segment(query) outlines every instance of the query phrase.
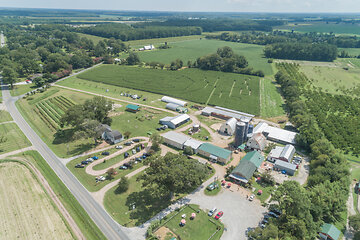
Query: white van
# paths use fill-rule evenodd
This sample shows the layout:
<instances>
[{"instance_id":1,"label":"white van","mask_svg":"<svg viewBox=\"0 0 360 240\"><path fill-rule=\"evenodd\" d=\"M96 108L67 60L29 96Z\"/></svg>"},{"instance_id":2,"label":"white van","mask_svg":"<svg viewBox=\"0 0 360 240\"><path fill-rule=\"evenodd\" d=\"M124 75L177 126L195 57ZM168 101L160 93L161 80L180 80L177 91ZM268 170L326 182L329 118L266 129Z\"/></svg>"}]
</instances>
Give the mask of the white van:
<instances>
[{"instance_id":1,"label":"white van","mask_svg":"<svg viewBox=\"0 0 360 240\"><path fill-rule=\"evenodd\" d=\"M215 207L208 212L208 216L211 216L216 212L217 208Z\"/></svg>"}]
</instances>

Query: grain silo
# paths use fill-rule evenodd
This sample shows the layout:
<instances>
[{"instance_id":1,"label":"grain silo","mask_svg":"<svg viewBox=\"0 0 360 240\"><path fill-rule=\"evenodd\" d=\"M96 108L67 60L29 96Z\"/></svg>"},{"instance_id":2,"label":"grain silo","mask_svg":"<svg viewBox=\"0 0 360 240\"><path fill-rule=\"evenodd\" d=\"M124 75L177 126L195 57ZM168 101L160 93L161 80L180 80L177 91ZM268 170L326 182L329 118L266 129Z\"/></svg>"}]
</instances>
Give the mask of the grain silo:
<instances>
[{"instance_id":1,"label":"grain silo","mask_svg":"<svg viewBox=\"0 0 360 240\"><path fill-rule=\"evenodd\" d=\"M246 123L240 121L236 123L235 140L235 147L237 147L244 143L246 139Z\"/></svg>"}]
</instances>

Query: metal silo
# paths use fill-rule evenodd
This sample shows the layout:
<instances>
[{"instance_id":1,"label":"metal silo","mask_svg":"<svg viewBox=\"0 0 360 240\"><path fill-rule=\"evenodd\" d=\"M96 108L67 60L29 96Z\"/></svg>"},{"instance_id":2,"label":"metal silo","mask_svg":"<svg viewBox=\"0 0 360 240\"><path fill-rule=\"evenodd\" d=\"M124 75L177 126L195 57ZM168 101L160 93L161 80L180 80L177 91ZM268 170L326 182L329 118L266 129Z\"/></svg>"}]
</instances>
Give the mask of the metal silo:
<instances>
[{"instance_id":1,"label":"metal silo","mask_svg":"<svg viewBox=\"0 0 360 240\"><path fill-rule=\"evenodd\" d=\"M235 147L237 147L244 143L244 142L246 139L247 132L246 131L246 123L239 121L241 122L237 122L236 126L235 137Z\"/></svg>"}]
</instances>

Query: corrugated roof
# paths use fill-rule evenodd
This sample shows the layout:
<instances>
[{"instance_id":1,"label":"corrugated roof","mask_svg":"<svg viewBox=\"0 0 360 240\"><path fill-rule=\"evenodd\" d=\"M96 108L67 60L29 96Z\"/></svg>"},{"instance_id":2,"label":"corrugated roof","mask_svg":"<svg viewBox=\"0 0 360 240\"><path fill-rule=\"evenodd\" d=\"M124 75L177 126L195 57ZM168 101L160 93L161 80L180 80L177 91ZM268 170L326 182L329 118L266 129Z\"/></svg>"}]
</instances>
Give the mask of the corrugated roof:
<instances>
[{"instance_id":1,"label":"corrugated roof","mask_svg":"<svg viewBox=\"0 0 360 240\"><path fill-rule=\"evenodd\" d=\"M232 172L231 174L235 176L238 175L245 177L248 180L252 177L254 173L257 169L257 167L251 162L244 160L246 161L241 160L239 164L237 166Z\"/></svg>"},{"instance_id":2,"label":"corrugated roof","mask_svg":"<svg viewBox=\"0 0 360 240\"><path fill-rule=\"evenodd\" d=\"M136 105L130 104L129 104L125 107L128 109L134 110L137 111L140 107Z\"/></svg>"},{"instance_id":3,"label":"corrugated roof","mask_svg":"<svg viewBox=\"0 0 360 240\"><path fill-rule=\"evenodd\" d=\"M186 141L190 139L191 138L183 134L175 132L176 131L169 131L169 132L162 134L163 138L165 138L180 144L184 144Z\"/></svg>"},{"instance_id":4,"label":"corrugated roof","mask_svg":"<svg viewBox=\"0 0 360 240\"><path fill-rule=\"evenodd\" d=\"M280 156L283 150L283 147L277 146L275 148L271 150L268 157L277 158L277 159L281 157Z\"/></svg>"},{"instance_id":5,"label":"corrugated roof","mask_svg":"<svg viewBox=\"0 0 360 240\"><path fill-rule=\"evenodd\" d=\"M206 107L201 111L204 113L208 115L209 115L212 113L213 113L229 117L230 118L235 118L242 121L247 122L251 121L251 120L254 115L252 115L235 111L233 110L229 111L228 109L218 107L216 108Z\"/></svg>"},{"instance_id":6,"label":"corrugated roof","mask_svg":"<svg viewBox=\"0 0 360 240\"><path fill-rule=\"evenodd\" d=\"M175 125L180 123L188 119L190 119L189 115L185 114L180 114L182 115L178 115L172 118L171 121L174 125L175 123Z\"/></svg>"},{"instance_id":7,"label":"corrugated roof","mask_svg":"<svg viewBox=\"0 0 360 240\"><path fill-rule=\"evenodd\" d=\"M260 166L264 160L264 157L257 151L253 151L248 153L241 159L240 163L242 161L248 161L252 163L256 166L256 168L260 167Z\"/></svg>"},{"instance_id":8,"label":"corrugated roof","mask_svg":"<svg viewBox=\"0 0 360 240\"><path fill-rule=\"evenodd\" d=\"M182 106L186 106L187 104L187 102L174 98L167 96L163 96L161 99L161 101L169 103L174 103Z\"/></svg>"},{"instance_id":9,"label":"corrugated roof","mask_svg":"<svg viewBox=\"0 0 360 240\"><path fill-rule=\"evenodd\" d=\"M292 154L294 150L295 152L295 149L293 145L287 144L283 149L283 150L280 155L280 157L282 157L286 159L290 159L290 158Z\"/></svg>"},{"instance_id":10,"label":"corrugated roof","mask_svg":"<svg viewBox=\"0 0 360 240\"><path fill-rule=\"evenodd\" d=\"M180 107L180 105L173 103L168 103L167 105L166 103L166 108L172 110L176 111L175 110L179 107Z\"/></svg>"},{"instance_id":11,"label":"corrugated roof","mask_svg":"<svg viewBox=\"0 0 360 240\"><path fill-rule=\"evenodd\" d=\"M285 161L280 160L276 160L274 166L275 168L279 166L283 168L284 168L288 169L293 170L295 171L297 166L294 164L289 163Z\"/></svg>"},{"instance_id":12,"label":"corrugated roof","mask_svg":"<svg viewBox=\"0 0 360 240\"><path fill-rule=\"evenodd\" d=\"M297 134L297 133L279 128L270 126L266 123L265 122L261 122L254 128L253 132L254 134L260 132L265 133L267 134L267 138L269 138L281 141L287 143L291 144L295 144L296 143L295 138Z\"/></svg>"},{"instance_id":13,"label":"corrugated roof","mask_svg":"<svg viewBox=\"0 0 360 240\"><path fill-rule=\"evenodd\" d=\"M330 236L332 239L337 240L338 240L341 233L340 230L337 229L334 225L326 223L324 223L321 228L321 233L324 233Z\"/></svg>"},{"instance_id":14,"label":"corrugated roof","mask_svg":"<svg viewBox=\"0 0 360 240\"><path fill-rule=\"evenodd\" d=\"M232 152L231 151L214 145L209 143L204 143L198 148L201 150L205 152L209 153L213 155L221 158L226 159L230 156Z\"/></svg>"},{"instance_id":15,"label":"corrugated roof","mask_svg":"<svg viewBox=\"0 0 360 240\"><path fill-rule=\"evenodd\" d=\"M189 146L193 149L198 149L201 145L202 144L204 143L202 142L194 139L191 139L187 140L184 144L184 146Z\"/></svg>"}]
</instances>

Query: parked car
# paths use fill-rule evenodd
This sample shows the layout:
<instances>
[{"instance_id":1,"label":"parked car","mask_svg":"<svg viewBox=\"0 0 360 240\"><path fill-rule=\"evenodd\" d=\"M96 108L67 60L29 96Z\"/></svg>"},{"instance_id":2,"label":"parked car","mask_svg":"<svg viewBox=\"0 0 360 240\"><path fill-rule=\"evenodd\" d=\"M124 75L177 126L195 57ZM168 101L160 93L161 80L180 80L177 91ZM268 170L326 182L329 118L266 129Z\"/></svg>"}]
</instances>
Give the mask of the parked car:
<instances>
[{"instance_id":1,"label":"parked car","mask_svg":"<svg viewBox=\"0 0 360 240\"><path fill-rule=\"evenodd\" d=\"M76 163L75 168L84 168L84 165L80 164L77 164Z\"/></svg>"},{"instance_id":2,"label":"parked car","mask_svg":"<svg viewBox=\"0 0 360 240\"><path fill-rule=\"evenodd\" d=\"M134 149L132 149L132 154L136 154L136 150Z\"/></svg>"},{"instance_id":3,"label":"parked car","mask_svg":"<svg viewBox=\"0 0 360 240\"><path fill-rule=\"evenodd\" d=\"M123 146L119 145L115 146L116 149L123 149Z\"/></svg>"},{"instance_id":4,"label":"parked car","mask_svg":"<svg viewBox=\"0 0 360 240\"><path fill-rule=\"evenodd\" d=\"M132 144L130 141L129 142L125 142L124 145L129 146Z\"/></svg>"},{"instance_id":5,"label":"parked car","mask_svg":"<svg viewBox=\"0 0 360 240\"><path fill-rule=\"evenodd\" d=\"M118 168L124 170L128 169L129 168L124 165L123 165Z\"/></svg>"},{"instance_id":6,"label":"parked car","mask_svg":"<svg viewBox=\"0 0 360 240\"><path fill-rule=\"evenodd\" d=\"M215 206L213 209L212 209L208 212L208 216L212 216L216 211L217 210Z\"/></svg>"},{"instance_id":7,"label":"parked car","mask_svg":"<svg viewBox=\"0 0 360 240\"><path fill-rule=\"evenodd\" d=\"M101 153L102 155L107 156L111 153L108 152L106 151Z\"/></svg>"},{"instance_id":8,"label":"parked car","mask_svg":"<svg viewBox=\"0 0 360 240\"><path fill-rule=\"evenodd\" d=\"M100 176L96 178L98 179L96 180L101 181L105 181L107 179L103 176Z\"/></svg>"},{"instance_id":9,"label":"parked car","mask_svg":"<svg viewBox=\"0 0 360 240\"><path fill-rule=\"evenodd\" d=\"M125 152L124 154L124 158L125 158L129 157L129 153Z\"/></svg>"},{"instance_id":10,"label":"parked car","mask_svg":"<svg viewBox=\"0 0 360 240\"><path fill-rule=\"evenodd\" d=\"M216 220L220 219L223 215L223 213L221 210L220 213L219 211L215 217Z\"/></svg>"},{"instance_id":11,"label":"parked car","mask_svg":"<svg viewBox=\"0 0 360 240\"><path fill-rule=\"evenodd\" d=\"M207 190L211 191L219 187L217 183L214 182L212 183L207 186Z\"/></svg>"},{"instance_id":12,"label":"parked car","mask_svg":"<svg viewBox=\"0 0 360 240\"><path fill-rule=\"evenodd\" d=\"M253 194L249 197L249 201L253 201L255 197L255 195Z\"/></svg>"},{"instance_id":13,"label":"parked car","mask_svg":"<svg viewBox=\"0 0 360 240\"><path fill-rule=\"evenodd\" d=\"M143 144L141 144L141 149L144 149L145 147L145 145Z\"/></svg>"},{"instance_id":14,"label":"parked car","mask_svg":"<svg viewBox=\"0 0 360 240\"><path fill-rule=\"evenodd\" d=\"M283 212L275 207L270 207L270 211L275 213L276 214L280 216L282 213Z\"/></svg>"},{"instance_id":15,"label":"parked car","mask_svg":"<svg viewBox=\"0 0 360 240\"><path fill-rule=\"evenodd\" d=\"M159 127L155 129L158 131L160 131L163 130Z\"/></svg>"},{"instance_id":16,"label":"parked car","mask_svg":"<svg viewBox=\"0 0 360 240\"><path fill-rule=\"evenodd\" d=\"M136 147L136 152L140 152L141 148L140 150L140 147Z\"/></svg>"},{"instance_id":17,"label":"parked car","mask_svg":"<svg viewBox=\"0 0 360 240\"><path fill-rule=\"evenodd\" d=\"M82 161L81 164L86 165L90 162L87 161Z\"/></svg>"},{"instance_id":18,"label":"parked car","mask_svg":"<svg viewBox=\"0 0 360 240\"><path fill-rule=\"evenodd\" d=\"M131 141L136 142L140 142L140 139L134 139Z\"/></svg>"},{"instance_id":19,"label":"parked car","mask_svg":"<svg viewBox=\"0 0 360 240\"><path fill-rule=\"evenodd\" d=\"M93 158L89 158L85 160L88 162L93 162L94 161Z\"/></svg>"},{"instance_id":20,"label":"parked car","mask_svg":"<svg viewBox=\"0 0 360 240\"><path fill-rule=\"evenodd\" d=\"M271 211L271 212L268 213L268 215L274 217L274 218L278 218L280 216L275 213Z\"/></svg>"},{"instance_id":21,"label":"parked car","mask_svg":"<svg viewBox=\"0 0 360 240\"><path fill-rule=\"evenodd\" d=\"M98 157L97 156L93 156L92 159L94 160L98 160Z\"/></svg>"}]
</instances>

